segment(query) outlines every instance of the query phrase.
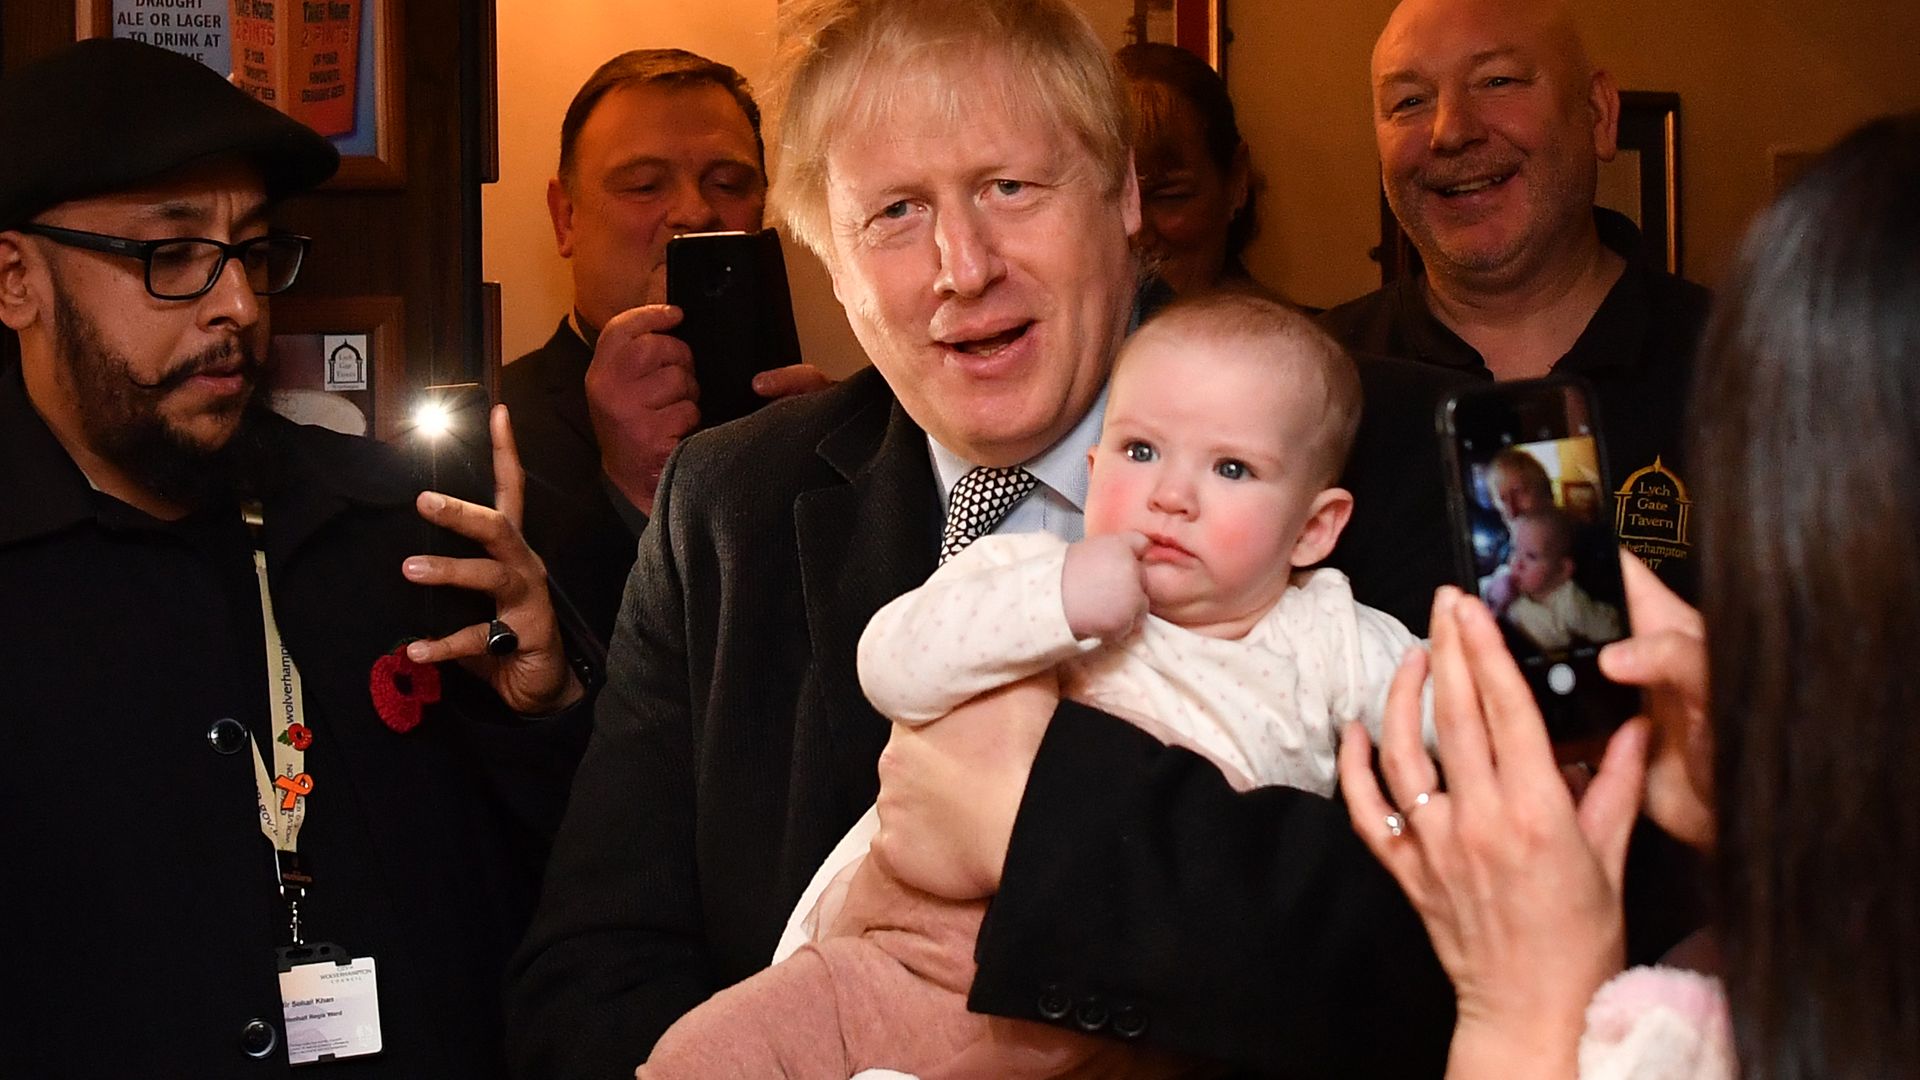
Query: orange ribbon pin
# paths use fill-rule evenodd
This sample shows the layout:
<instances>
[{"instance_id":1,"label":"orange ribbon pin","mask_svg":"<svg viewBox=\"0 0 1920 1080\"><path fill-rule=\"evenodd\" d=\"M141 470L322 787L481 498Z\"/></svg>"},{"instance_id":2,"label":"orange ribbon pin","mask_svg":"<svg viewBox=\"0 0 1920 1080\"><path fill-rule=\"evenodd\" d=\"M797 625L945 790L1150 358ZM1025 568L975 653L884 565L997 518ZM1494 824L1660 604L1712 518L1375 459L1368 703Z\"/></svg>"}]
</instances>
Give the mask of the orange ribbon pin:
<instances>
[{"instance_id":1,"label":"orange ribbon pin","mask_svg":"<svg viewBox=\"0 0 1920 1080\"><path fill-rule=\"evenodd\" d=\"M281 807L283 811L294 811L298 799L309 795L313 788L313 781L309 775L303 772L291 777L278 777L272 785L284 793Z\"/></svg>"}]
</instances>

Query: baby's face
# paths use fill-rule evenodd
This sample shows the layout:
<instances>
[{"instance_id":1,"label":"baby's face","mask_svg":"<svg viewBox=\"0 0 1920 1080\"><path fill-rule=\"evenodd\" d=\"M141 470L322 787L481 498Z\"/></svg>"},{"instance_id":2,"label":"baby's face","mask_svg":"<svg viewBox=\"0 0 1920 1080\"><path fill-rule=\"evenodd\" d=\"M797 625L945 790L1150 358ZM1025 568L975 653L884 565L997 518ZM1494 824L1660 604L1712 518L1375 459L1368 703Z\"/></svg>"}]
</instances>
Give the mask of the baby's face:
<instances>
[{"instance_id":1,"label":"baby's face","mask_svg":"<svg viewBox=\"0 0 1920 1080\"><path fill-rule=\"evenodd\" d=\"M1318 415L1310 415L1272 363L1238 355L1235 345L1196 340L1191 333L1148 329L1133 343L1112 384L1101 440L1093 452L1085 521L1089 535L1136 531L1149 537L1144 576L1152 613L1177 624L1202 631L1252 623L1278 600L1289 582L1297 540L1325 483L1317 451Z\"/></svg>"},{"instance_id":2,"label":"baby's face","mask_svg":"<svg viewBox=\"0 0 1920 1080\"><path fill-rule=\"evenodd\" d=\"M1514 524L1508 564L1513 583L1519 592L1533 599L1539 599L1570 578L1573 563L1564 553L1556 550L1550 527L1531 521L1523 521Z\"/></svg>"}]
</instances>

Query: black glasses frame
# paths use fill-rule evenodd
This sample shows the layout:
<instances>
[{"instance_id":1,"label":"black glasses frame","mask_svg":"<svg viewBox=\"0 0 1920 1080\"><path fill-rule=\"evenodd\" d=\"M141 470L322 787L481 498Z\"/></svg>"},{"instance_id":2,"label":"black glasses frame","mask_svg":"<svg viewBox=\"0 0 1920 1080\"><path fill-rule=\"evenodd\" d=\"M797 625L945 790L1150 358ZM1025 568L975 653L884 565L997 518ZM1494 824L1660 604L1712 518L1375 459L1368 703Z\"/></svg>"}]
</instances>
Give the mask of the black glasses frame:
<instances>
[{"instance_id":1,"label":"black glasses frame","mask_svg":"<svg viewBox=\"0 0 1920 1080\"><path fill-rule=\"evenodd\" d=\"M64 246L140 259L143 265L145 288L153 298L170 301L182 301L195 299L209 292L218 281L229 261L238 258L245 265L245 256L254 249L273 242L298 241L299 250L285 284L268 290L254 290L257 295L274 295L284 291L296 281L311 244L311 237L287 232L273 232L234 243L227 243L204 237L171 237L154 240L139 240L28 222L17 227L20 232L43 237ZM209 245L219 249L220 257L204 285L189 293L164 293L155 287L152 276L152 255L159 248L185 242Z\"/></svg>"}]
</instances>

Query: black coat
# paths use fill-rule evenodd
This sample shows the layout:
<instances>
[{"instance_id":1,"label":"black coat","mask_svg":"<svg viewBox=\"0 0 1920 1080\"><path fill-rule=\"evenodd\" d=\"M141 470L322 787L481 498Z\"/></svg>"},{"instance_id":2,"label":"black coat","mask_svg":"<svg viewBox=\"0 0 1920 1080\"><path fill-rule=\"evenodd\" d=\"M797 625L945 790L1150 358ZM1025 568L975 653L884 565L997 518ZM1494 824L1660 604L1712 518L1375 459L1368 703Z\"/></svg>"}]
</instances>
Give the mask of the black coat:
<instances>
[{"instance_id":1,"label":"black coat","mask_svg":"<svg viewBox=\"0 0 1920 1080\"><path fill-rule=\"evenodd\" d=\"M544 558L551 581L603 644L610 640L619 601L636 553L636 534L617 510L602 470L600 450L589 416L584 382L593 351L564 319L548 343L505 366L501 376L501 400L508 405L526 477L523 529L530 545Z\"/></svg>"},{"instance_id":2,"label":"black coat","mask_svg":"<svg viewBox=\"0 0 1920 1080\"><path fill-rule=\"evenodd\" d=\"M941 517L925 437L871 369L829 391L770 405L755 416L689 439L669 465L628 591L588 752L578 774L533 927L509 977L509 1043L519 1075L544 1078L606 1077L628 1073L672 1021L716 991L764 967L793 904L825 855L877 795L875 764L890 728L861 695L854 662L858 638L872 612L932 573ZM1376 939L1368 912L1391 910L1403 931L1413 917L1326 799L1294 826L1303 844L1339 853L1300 872L1314 875L1289 892L1268 889L1297 862L1285 845L1266 852L1268 873L1238 876L1247 891L1233 898L1167 892L1146 860L1105 864L1074 880L1051 877L1044 901L1026 905L1033 919L1074 926L1092 894L1111 898L1110 910L1139 899L1133 919L1102 921L1087 951L983 963L980 979L1036 988L1065 962L1090 981L1116 984L1167 970L1136 951L1142 926L1180 921L1219 947L1194 957L1179 988L1196 996L1189 1018L1249 976L1241 941L1295 918L1297 898L1365 893L1368 906L1342 921L1311 918L1281 935L1329 933L1322 956L1357 955L1352 985L1405 984L1443 1032L1451 997L1418 974L1437 969L1419 934ZM1276 1032L1264 1023L1205 1034L1212 1052L1259 1062ZM1265 967L1258 977L1287 988L1280 997L1310 1004L1329 976L1317 967ZM1367 456L1438 484L1430 435L1399 442L1420 460L1402 461L1391 445ZM1199 1036L1171 1012L1155 1021L1150 1038L1191 1047ZM1241 841L1192 847L1192 863L1210 866L1245 855ZM1401 537L1399 561L1425 557L1408 547L1445 533L1438 521ZM1431 417L1430 389L1421 382L1395 407ZM1396 566L1391 592L1429 595L1435 580L1414 588ZM1091 805L1062 787L1044 797L1057 806ZM1124 738L1135 729L1105 715L1085 712ZM1366 879L1352 891L1332 879L1358 869ZM1019 991L1014 1009L1031 1014L1035 994ZM1154 800L1166 793L1133 787L1125 795ZM1082 823L1096 831L1113 823L1096 815ZM1218 931L1217 912L1233 918L1233 930ZM1262 803L1284 819L1292 804ZM1432 1060L1431 1038L1413 1056Z\"/></svg>"},{"instance_id":3,"label":"black coat","mask_svg":"<svg viewBox=\"0 0 1920 1080\"><path fill-rule=\"evenodd\" d=\"M0 917L15 973L0 1020L0 1076L286 1077L284 1048L260 1062L242 1054L242 1028L256 1018L281 1027L274 950L285 934L271 847L258 828L252 758L268 727L264 647L248 537L234 505L164 524L91 489L27 402L17 371L0 376L0 682L6 688L0 732ZM309 940L328 940L377 961L385 1052L324 1067L329 1076L408 1078L501 1075L496 988L505 953L531 905L538 869L584 732L584 716L529 722L511 716L486 688L448 666L443 699L410 734L395 734L376 717L369 689L372 664L406 637L441 632L476 615L473 602L407 584L398 571L408 554L465 550L418 519L406 471L383 446L269 418L261 436L268 563L278 621L302 674L313 741L305 763L315 782L299 847L317 879L303 910Z\"/></svg>"}]
</instances>

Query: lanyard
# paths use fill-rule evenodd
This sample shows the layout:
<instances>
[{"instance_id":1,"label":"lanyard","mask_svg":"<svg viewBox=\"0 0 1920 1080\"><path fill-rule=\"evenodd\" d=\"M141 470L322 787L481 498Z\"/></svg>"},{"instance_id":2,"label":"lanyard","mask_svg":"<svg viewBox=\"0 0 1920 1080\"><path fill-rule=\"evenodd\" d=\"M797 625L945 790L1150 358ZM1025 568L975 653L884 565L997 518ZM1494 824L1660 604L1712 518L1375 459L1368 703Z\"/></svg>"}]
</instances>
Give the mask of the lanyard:
<instances>
[{"instance_id":1,"label":"lanyard","mask_svg":"<svg viewBox=\"0 0 1920 1080\"><path fill-rule=\"evenodd\" d=\"M306 723L300 674L281 636L273 610L261 534L263 520L258 504L248 504L243 513L254 539L252 556L260 599L265 648L272 763L270 772L264 747L253 757L260 828L275 849L281 897L287 906L291 944L302 945L299 904L312 880L302 865L297 852L298 836L307 814L306 798L313 789L313 780L304 769L304 751L313 737Z\"/></svg>"}]
</instances>

